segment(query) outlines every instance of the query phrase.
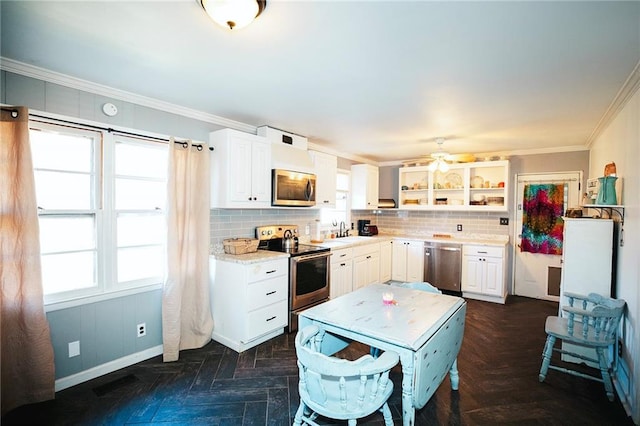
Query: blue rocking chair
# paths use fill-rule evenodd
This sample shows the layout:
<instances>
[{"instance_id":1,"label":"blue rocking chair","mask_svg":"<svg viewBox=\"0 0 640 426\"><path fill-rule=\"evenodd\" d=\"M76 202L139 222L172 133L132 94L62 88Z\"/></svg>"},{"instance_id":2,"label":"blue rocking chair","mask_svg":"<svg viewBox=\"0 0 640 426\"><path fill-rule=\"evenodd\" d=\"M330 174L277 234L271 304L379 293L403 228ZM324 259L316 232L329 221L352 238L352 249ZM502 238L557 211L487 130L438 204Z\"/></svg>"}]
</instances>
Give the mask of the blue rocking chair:
<instances>
[{"instance_id":1,"label":"blue rocking chair","mask_svg":"<svg viewBox=\"0 0 640 426\"><path fill-rule=\"evenodd\" d=\"M317 326L311 325L299 331L295 340L296 352L298 359L300 404L292 423L296 426L304 424L317 426L315 420L318 415L337 420L348 420L348 426L357 425L357 419L365 417L379 410L383 413L386 426L393 426L392 417L387 402L393 390L393 384L389 379L389 372L400 361L397 353L388 351L375 360L369 355L365 355L355 361L351 361L327 356L319 352L323 333Z\"/></svg>"},{"instance_id":2,"label":"blue rocking chair","mask_svg":"<svg viewBox=\"0 0 640 426\"><path fill-rule=\"evenodd\" d=\"M561 308L566 313L563 317L551 316L547 317L545 325L545 331L548 335L542 357L542 363L539 374L539 381L544 382L549 368L558 371L603 383L609 400L614 401L613 389L606 352L616 341L617 329L625 307L625 301L606 297L593 293L586 296L570 293L564 293L568 297L569 305ZM599 367L601 377L595 376L550 364L553 351L572 356L587 361L596 363ZM553 349L557 339L576 345L595 349L597 359L563 349Z\"/></svg>"}]
</instances>

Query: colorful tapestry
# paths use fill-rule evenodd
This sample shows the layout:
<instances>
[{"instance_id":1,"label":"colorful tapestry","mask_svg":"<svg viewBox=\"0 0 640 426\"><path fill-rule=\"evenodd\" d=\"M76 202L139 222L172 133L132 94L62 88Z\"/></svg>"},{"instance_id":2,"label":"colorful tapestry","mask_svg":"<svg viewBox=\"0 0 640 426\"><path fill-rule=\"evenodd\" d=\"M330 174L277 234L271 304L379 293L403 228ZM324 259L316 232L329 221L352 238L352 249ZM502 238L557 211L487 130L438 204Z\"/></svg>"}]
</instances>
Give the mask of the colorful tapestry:
<instances>
[{"instance_id":1,"label":"colorful tapestry","mask_svg":"<svg viewBox=\"0 0 640 426\"><path fill-rule=\"evenodd\" d=\"M564 184L529 184L524 187L521 251L534 253L560 255L562 254L564 201Z\"/></svg>"}]
</instances>

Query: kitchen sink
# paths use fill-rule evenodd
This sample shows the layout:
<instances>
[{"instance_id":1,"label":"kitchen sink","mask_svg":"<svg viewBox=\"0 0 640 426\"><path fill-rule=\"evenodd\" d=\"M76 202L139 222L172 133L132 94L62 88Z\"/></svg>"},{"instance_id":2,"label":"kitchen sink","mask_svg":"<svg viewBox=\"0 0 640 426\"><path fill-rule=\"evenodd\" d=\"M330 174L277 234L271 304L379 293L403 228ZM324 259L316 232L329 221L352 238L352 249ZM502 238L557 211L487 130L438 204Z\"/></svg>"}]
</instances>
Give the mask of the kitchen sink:
<instances>
[{"instance_id":1,"label":"kitchen sink","mask_svg":"<svg viewBox=\"0 0 640 426\"><path fill-rule=\"evenodd\" d=\"M331 248L335 247L335 248L343 246L350 245L362 242L372 242L371 237L363 236L348 236L350 237L345 237L330 239L326 239L321 243L317 243L319 245Z\"/></svg>"}]
</instances>

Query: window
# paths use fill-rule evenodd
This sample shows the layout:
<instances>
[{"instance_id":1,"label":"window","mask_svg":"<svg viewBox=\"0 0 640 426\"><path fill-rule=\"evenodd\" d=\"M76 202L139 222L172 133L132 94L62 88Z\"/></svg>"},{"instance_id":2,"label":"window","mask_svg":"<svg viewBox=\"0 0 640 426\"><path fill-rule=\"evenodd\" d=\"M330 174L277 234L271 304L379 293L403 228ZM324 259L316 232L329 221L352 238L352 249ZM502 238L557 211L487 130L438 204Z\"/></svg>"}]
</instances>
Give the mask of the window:
<instances>
[{"instance_id":1,"label":"window","mask_svg":"<svg viewBox=\"0 0 640 426\"><path fill-rule=\"evenodd\" d=\"M167 145L150 140L125 137L105 132L41 123L31 123L30 133L39 217L43 284L46 304L154 284L162 283L165 268L164 261L166 183L168 151Z\"/></svg>"},{"instance_id":2,"label":"window","mask_svg":"<svg viewBox=\"0 0 640 426\"><path fill-rule=\"evenodd\" d=\"M321 223L327 225L331 225L335 226L340 224L340 222L344 222L349 230L350 228L350 171L346 170L338 170L336 182L336 206L332 209L322 209L321 214Z\"/></svg>"}]
</instances>

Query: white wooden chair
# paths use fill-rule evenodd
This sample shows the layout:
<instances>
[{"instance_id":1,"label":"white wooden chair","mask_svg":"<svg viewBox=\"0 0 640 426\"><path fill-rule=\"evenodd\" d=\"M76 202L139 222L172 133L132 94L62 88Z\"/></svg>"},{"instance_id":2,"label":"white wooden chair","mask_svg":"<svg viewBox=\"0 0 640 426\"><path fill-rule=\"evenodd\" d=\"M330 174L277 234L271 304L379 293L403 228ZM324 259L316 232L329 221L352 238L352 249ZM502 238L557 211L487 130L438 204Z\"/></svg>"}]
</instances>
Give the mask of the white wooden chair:
<instances>
[{"instance_id":1,"label":"white wooden chair","mask_svg":"<svg viewBox=\"0 0 640 426\"><path fill-rule=\"evenodd\" d=\"M555 370L603 383L610 402L614 400L614 395L607 356L608 348L615 344L618 326L625 307L625 301L606 297L593 293L586 296L570 293L565 293L570 305L561 307L565 314L561 317L555 316L546 317L545 331L548 335L542 357L542 363L539 374L540 383L544 381L549 368ZM553 351L572 356L587 361L598 363L601 378L566 368L551 364L551 357ZM554 345L557 339L579 346L594 348L597 355L597 359L563 349L555 349Z\"/></svg>"},{"instance_id":2,"label":"white wooden chair","mask_svg":"<svg viewBox=\"0 0 640 426\"><path fill-rule=\"evenodd\" d=\"M379 358L375 359L368 354L354 361L327 356L319 352L324 332L312 324L299 331L295 340L299 371L299 386L300 404L295 416L293 424L297 426L304 424L317 426L315 420L318 415L337 420L348 420L349 426L356 425L357 419L365 417L377 411L381 411L387 426L394 425L387 402L393 390L393 384L389 379L389 371L400 361L397 352L385 351Z\"/></svg>"}]
</instances>

